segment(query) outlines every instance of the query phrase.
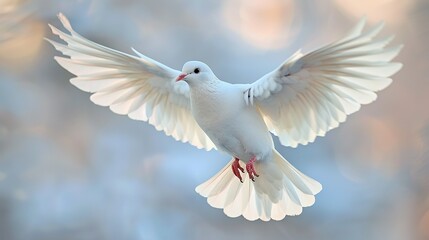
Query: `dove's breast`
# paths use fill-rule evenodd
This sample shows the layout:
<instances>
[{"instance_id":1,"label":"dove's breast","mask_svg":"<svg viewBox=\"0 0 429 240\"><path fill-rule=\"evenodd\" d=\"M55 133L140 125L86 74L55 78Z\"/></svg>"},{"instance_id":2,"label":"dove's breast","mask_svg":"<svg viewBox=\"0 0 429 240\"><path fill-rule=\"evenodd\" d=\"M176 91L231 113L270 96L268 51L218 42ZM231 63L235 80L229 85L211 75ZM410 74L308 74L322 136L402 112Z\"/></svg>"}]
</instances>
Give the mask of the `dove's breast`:
<instances>
[{"instance_id":1,"label":"dove's breast","mask_svg":"<svg viewBox=\"0 0 429 240\"><path fill-rule=\"evenodd\" d=\"M273 145L272 138L262 117L257 108L245 104L242 89L238 86L225 83L226 85L215 89L195 90L191 90L191 104L192 112L199 126L203 129L213 142L217 148L226 152L233 156L237 157L244 161L248 161L253 154L259 159L263 159L269 156L272 152Z\"/></svg>"}]
</instances>

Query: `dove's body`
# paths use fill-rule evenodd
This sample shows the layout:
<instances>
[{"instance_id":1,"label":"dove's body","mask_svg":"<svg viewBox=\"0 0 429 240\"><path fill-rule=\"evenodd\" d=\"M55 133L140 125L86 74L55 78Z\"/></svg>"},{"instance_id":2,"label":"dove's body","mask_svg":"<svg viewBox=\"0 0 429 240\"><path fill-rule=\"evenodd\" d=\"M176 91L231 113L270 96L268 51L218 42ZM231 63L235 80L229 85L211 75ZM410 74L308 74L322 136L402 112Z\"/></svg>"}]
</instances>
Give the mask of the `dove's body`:
<instances>
[{"instance_id":1,"label":"dove's body","mask_svg":"<svg viewBox=\"0 0 429 240\"><path fill-rule=\"evenodd\" d=\"M181 73L135 51L138 57L116 51L93 42L75 32L66 18L60 13L59 18L70 34L65 33L51 26L53 32L65 41L66 45L49 40L56 48L69 58L55 57L58 63L76 76L70 82L82 90L93 93L90 100L99 105L108 106L116 113L127 115L131 118L148 122L176 139L207 150L216 149L222 150L231 155L232 160L214 176L197 187L196 191L206 198L211 206L223 209L227 216L236 217L241 215L250 220L281 220L287 215L299 215L304 207L311 206L315 201L315 195L322 190L321 184L305 175L295 168L274 149L270 132L279 137L280 144L293 147L313 141L346 120L346 116L359 110L361 105L370 103L376 99L376 92L385 88L392 82L389 77L401 69L401 64L390 61L399 53L401 46L386 47L393 38L374 39L383 27L379 25L367 32L362 32L364 25L363 20L343 39L304 55L299 51L273 71L251 84L231 84L219 80L208 66L201 62L189 62L184 65ZM245 164L249 176L242 179L239 171L240 163ZM253 183L253 176L259 176Z\"/></svg>"},{"instance_id":2,"label":"dove's body","mask_svg":"<svg viewBox=\"0 0 429 240\"><path fill-rule=\"evenodd\" d=\"M216 80L208 84L202 84L195 86L191 85L190 91L191 109L193 115L199 125L214 143L217 148L247 163L251 157L255 156L257 160L267 160L271 159L273 144L272 138L260 113L254 106L250 106L245 103L243 98L245 89L242 85L234 85L216 79Z\"/></svg>"}]
</instances>

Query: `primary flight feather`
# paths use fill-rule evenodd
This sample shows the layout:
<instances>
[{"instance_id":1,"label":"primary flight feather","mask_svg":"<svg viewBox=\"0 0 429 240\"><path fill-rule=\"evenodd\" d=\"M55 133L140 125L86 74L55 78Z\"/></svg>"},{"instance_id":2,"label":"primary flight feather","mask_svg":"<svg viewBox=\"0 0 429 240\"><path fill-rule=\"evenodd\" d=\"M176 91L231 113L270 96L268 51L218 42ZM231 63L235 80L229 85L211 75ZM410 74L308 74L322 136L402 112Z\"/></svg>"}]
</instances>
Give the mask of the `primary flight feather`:
<instances>
[{"instance_id":1,"label":"primary flight feather","mask_svg":"<svg viewBox=\"0 0 429 240\"><path fill-rule=\"evenodd\" d=\"M322 136L346 120L346 116L358 110L362 104L368 104L376 99L375 92L383 89L391 83L390 77L401 68L401 63L390 62L401 50L402 46L387 47L393 38L375 39L382 28L381 24L363 33L365 20L361 20L353 30L344 38L307 54L296 53L277 68L251 84L232 84L219 80L205 63L194 61L186 62L181 72L170 68L134 50L137 57L102 46L83 37L74 31L66 17L59 13L59 18L69 33L65 33L50 25L52 32L67 43L63 44L47 39L56 49L69 57L54 57L58 63L76 76L70 82L81 90L92 93L91 100L98 105L107 106L115 113L128 115L132 119L146 121L176 139L207 150L216 149L228 153L233 159L214 176L196 188L197 192L206 198L211 206L222 209L230 217L242 216L249 220L281 220L287 215L299 215L304 207L314 205L315 195L322 190L321 184L297 170L275 150L270 132L278 136L282 145L294 147L314 141L317 136Z\"/></svg>"}]
</instances>

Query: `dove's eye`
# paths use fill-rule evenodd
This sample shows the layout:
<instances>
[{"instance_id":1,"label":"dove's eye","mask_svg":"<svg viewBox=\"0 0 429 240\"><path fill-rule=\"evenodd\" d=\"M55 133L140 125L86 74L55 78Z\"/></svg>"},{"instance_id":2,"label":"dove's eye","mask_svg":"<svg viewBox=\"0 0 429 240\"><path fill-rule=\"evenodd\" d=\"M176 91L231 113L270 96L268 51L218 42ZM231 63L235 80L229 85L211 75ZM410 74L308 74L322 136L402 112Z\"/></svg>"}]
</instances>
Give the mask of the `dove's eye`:
<instances>
[{"instance_id":1,"label":"dove's eye","mask_svg":"<svg viewBox=\"0 0 429 240\"><path fill-rule=\"evenodd\" d=\"M195 74L197 74L201 71L200 70L199 68L195 68L194 71Z\"/></svg>"}]
</instances>

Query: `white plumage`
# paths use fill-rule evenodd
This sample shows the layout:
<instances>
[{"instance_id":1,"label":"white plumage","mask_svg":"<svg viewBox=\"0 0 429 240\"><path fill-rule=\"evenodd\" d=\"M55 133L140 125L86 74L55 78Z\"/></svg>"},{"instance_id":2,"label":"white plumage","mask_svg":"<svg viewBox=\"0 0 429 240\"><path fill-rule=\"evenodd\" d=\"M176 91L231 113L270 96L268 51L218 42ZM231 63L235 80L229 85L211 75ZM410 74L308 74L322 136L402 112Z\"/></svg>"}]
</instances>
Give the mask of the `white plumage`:
<instances>
[{"instance_id":1,"label":"white plumage","mask_svg":"<svg viewBox=\"0 0 429 240\"><path fill-rule=\"evenodd\" d=\"M146 121L178 140L209 150L214 148L228 153L234 159L214 176L196 188L197 192L208 199L210 205L224 210L225 214L231 217L243 216L249 220L281 220L287 215L299 215L304 207L314 205L315 195L322 190L321 184L297 170L275 150L270 132L278 136L283 145L294 147L314 141L317 136L322 136L346 120L346 116L358 110L362 104L368 104L376 99L376 92L388 86L392 82L389 77L401 69L401 64L390 62L399 52L402 46L387 47L392 38L378 40L374 39L382 28L381 24L366 32L362 32L365 23L364 19L343 39L304 55L299 51L277 68L252 84L232 84L220 81L206 64L194 61L186 63L180 73L133 50L138 57L116 51L93 42L77 34L63 14L59 14L59 18L70 34L64 33L51 25L52 31L68 44L64 45L47 39L51 44L69 58L55 57L58 63L78 77L71 79L71 83L80 89L92 93L91 100L98 105L107 106L115 113L126 114L133 119ZM241 177L236 164L245 165L248 176Z\"/></svg>"},{"instance_id":2,"label":"white plumage","mask_svg":"<svg viewBox=\"0 0 429 240\"><path fill-rule=\"evenodd\" d=\"M59 14L59 18L71 35L62 32L53 26L49 25L54 33L68 44L64 45L47 39L57 50L71 58L55 57L58 63L77 77L70 80L72 84L84 91L92 93L91 100L96 104L103 106L109 106L113 112L124 115L126 114L132 119L146 121L155 126L157 130L163 130L167 135L171 135L174 139L184 142L188 142L196 147L211 150L214 146L192 117L190 112L189 89L185 83L176 84L173 80L180 72L166 66L140 54L136 57L100 45L81 36L73 30L65 15Z\"/></svg>"},{"instance_id":3,"label":"white plumage","mask_svg":"<svg viewBox=\"0 0 429 240\"><path fill-rule=\"evenodd\" d=\"M374 37L383 29L383 24L378 25L369 31L362 33L365 22L363 18L346 37L324 47L304 55L299 51L284 63L272 72L266 75L251 85L249 89L249 95L256 99L271 132L278 136L283 145L295 147L299 144L306 144L314 141L317 136L324 136L327 132L346 120L346 116L359 110L361 104L367 104L375 100L377 96L375 92L384 89L393 81L388 77L395 73L401 68L402 64L389 62L401 51L402 45L386 48L394 37L389 37L375 41Z\"/></svg>"}]
</instances>

